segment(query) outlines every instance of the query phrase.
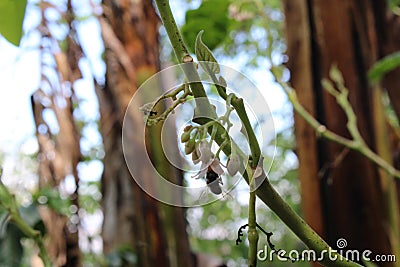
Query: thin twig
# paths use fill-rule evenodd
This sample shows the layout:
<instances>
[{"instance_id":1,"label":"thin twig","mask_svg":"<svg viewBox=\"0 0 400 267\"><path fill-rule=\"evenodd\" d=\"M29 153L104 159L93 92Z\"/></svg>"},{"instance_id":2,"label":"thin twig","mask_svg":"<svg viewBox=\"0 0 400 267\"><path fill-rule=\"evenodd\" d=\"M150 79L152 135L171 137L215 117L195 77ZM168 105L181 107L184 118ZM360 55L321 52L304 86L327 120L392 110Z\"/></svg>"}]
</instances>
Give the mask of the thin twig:
<instances>
[{"instance_id":1,"label":"thin twig","mask_svg":"<svg viewBox=\"0 0 400 267\"><path fill-rule=\"evenodd\" d=\"M341 97L340 103L341 107L345 107L345 113L348 119L348 123L347 126L352 137L352 140L339 135L330 130L324 125L317 121L302 105L299 101L296 93L294 89L280 79L272 72L276 81L284 90L287 95L289 100L292 104L295 111L316 131L317 135L334 142L342 145L360 153L384 170L390 175L399 179L400 179L400 171L395 168L376 153L371 150L365 142L360 134L353 116L354 112L347 98L344 99L340 94L337 95Z\"/></svg>"}]
</instances>

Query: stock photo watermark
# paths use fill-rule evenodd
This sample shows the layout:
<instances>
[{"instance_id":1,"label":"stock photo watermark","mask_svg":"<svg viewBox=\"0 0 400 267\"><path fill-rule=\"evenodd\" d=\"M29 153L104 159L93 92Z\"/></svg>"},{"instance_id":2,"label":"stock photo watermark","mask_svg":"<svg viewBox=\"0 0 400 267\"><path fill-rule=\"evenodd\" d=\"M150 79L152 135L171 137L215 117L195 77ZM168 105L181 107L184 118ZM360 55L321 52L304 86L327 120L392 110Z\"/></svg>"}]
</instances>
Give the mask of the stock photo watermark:
<instances>
[{"instance_id":1,"label":"stock photo watermark","mask_svg":"<svg viewBox=\"0 0 400 267\"><path fill-rule=\"evenodd\" d=\"M392 254L378 254L374 255L372 251L368 249L364 250L346 249L347 245L347 240L343 238L339 238L336 243L338 249L334 249L330 248L327 250L322 250L321 252L317 252L313 250L305 250L301 251L295 250L291 250L287 251L282 249L278 250L270 249L266 244L263 249L260 249L257 254L258 261L268 262L267 261L271 262L275 260L286 262L288 261L295 262L319 262L328 259L332 261L343 260L348 261L361 262L396 262L396 256ZM339 253L343 258L338 257Z\"/></svg>"},{"instance_id":2,"label":"stock photo watermark","mask_svg":"<svg viewBox=\"0 0 400 267\"><path fill-rule=\"evenodd\" d=\"M192 62L171 66L157 73L143 83L133 96L127 108L124 119L122 135L124 157L129 170L134 180L147 194L164 203L175 206L184 207L191 207L205 205L226 197L233 188L239 183L249 161L248 156L250 154L249 135L238 114L232 106L233 102L241 103L246 111L247 120L255 129L254 134L260 144L261 149L260 154L269 154L271 159L264 162L261 156L257 163L258 170L253 190L262 184L266 177L265 173L271 168L275 151L275 132L272 115L266 101L261 92L251 80L242 73L228 66L211 62L205 62L199 61L198 65ZM146 131L160 122L161 151L170 165L186 173L189 178L183 184L175 183L168 175L159 172L148 154L146 142ZM188 85L202 82L205 89L211 92L213 88L225 88L226 100L218 97L193 97ZM185 79L184 70L191 67L196 69L199 75ZM209 69L218 69L219 78L213 80L207 71ZM171 141L177 128L179 139L175 142ZM204 125L196 123L200 120L208 120ZM228 157L222 150L227 148L230 150ZM216 145L215 139L220 139L220 146ZM226 127L223 131L217 130Z\"/></svg>"}]
</instances>

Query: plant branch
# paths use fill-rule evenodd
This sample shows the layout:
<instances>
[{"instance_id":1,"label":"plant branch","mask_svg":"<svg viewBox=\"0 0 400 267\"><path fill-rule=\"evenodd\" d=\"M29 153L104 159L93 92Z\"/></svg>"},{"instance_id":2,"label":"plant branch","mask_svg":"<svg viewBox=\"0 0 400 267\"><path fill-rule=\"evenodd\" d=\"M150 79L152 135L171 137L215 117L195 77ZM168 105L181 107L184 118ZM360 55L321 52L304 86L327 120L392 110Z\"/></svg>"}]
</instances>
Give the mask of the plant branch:
<instances>
[{"instance_id":1,"label":"plant branch","mask_svg":"<svg viewBox=\"0 0 400 267\"><path fill-rule=\"evenodd\" d=\"M39 249L39 256L42 260L45 267L51 267L52 265L48 254L44 244L43 239L39 231L34 229L25 222L22 218L19 212L17 204L15 198L9 191L6 186L2 183L1 179L2 175L2 168L0 168L0 205L9 213L9 217L12 222L29 238L33 239L37 245Z\"/></svg>"},{"instance_id":2,"label":"plant branch","mask_svg":"<svg viewBox=\"0 0 400 267\"><path fill-rule=\"evenodd\" d=\"M256 189L257 196L275 212L278 216L299 238L308 248L314 251L319 255L323 253L331 253L332 257L324 257L319 263L325 266L332 267L351 267L362 266L346 259L341 255L335 251L300 217L297 214L281 197L276 191L270 183L268 179L265 179L264 184ZM336 260L332 259L336 258Z\"/></svg>"},{"instance_id":3,"label":"plant branch","mask_svg":"<svg viewBox=\"0 0 400 267\"><path fill-rule=\"evenodd\" d=\"M193 58L190 56L176 23L171 10L168 0L156 0L156 4L158 8L161 18L172 46L177 58L180 63L189 63L187 64L183 64L182 67L188 81L200 81L200 78L196 69L195 64L193 64ZM215 119L217 117L214 108L209 108L211 105L208 100L206 93L203 86L201 82L190 82L190 86L194 97L196 102L196 108L200 108L199 109L200 114L207 118L211 118ZM199 101L199 97L201 100Z\"/></svg>"},{"instance_id":4,"label":"plant branch","mask_svg":"<svg viewBox=\"0 0 400 267\"><path fill-rule=\"evenodd\" d=\"M268 179L264 179L263 184L255 191L258 197L270 207L280 218L309 248L314 250L318 253L329 251L335 256L337 260L332 260L326 257L320 261L326 266L356 267L361 265L347 260L339 254L334 252L322 238L282 199L269 182ZM156 0L157 6L168 35L178 59L182 63L187 63L188 56L193 61L188 52L175 22L168 0ZM195 99L199 97L204 97L208 99L201 82L191 84L191 88ZM200 81L196 68L192 64L187 68L183 68L188 80ZM221 135L225 132L222 127L218 127L215 140L220 146L223 142ZM216 115L214 110L209 102L202 102L204 109L212 110L214 114L210 118L216 119ZM226 155L230 155L231 150L231 146L226 146L222 149ZM243 176L249 185L249 175L253 174L246 171ZM200 124L204 124L208 121L202 120L195 121ZM239 150L233 141L232 148ZM313 123L320 127L320 124L314 119ZM324 131L320 131L324 134Z\"/></svg>"},{"instance_id":5,"label":"plant branch","mask_svg":"<svg viewBox=\"0 0 400 267\"><path fill-rule=\"evenodd\" d=\"M354 112L347 98L344 98L343 95L334 93L330 89L326 89L335 97L339 97L339 101L341 106L344 110L348 120L347 126L352 137L352 139L345 138L335 133L319 122L305 109L299 101L296 93L294 89L290 87L287 83L282 81L273 71L272 72L276 82L283 88L293 106L294 110L315 130L318 135L326 139L342 145L351 149L357 151L376 164L390 175L399 179L400 179L400 171L395 168L376 153L368 147L358 130ZM324 86L326 86L325 82Z\"/></svg>"},{"instance_id":6,"label":"plant branch","mask_svg":"<svg viewBox=\"0 0 400 267\"><path fill-rule=\"evenodd\" d=\"M235 109L246 131L246 134L248 139L251 152L252 156L252 160L250 163L251 167L255 168L258 164L260 159L261 153L260 147L252 126L249 120L247 113L245 109L244 103L242 98L239 98L234 95L231 100L231 104ZM218 94L225 100L227 100L227 96L225 88L222 86L214 73L209 73L212 80L216 85Z\"/></svg>"}]
</instances>

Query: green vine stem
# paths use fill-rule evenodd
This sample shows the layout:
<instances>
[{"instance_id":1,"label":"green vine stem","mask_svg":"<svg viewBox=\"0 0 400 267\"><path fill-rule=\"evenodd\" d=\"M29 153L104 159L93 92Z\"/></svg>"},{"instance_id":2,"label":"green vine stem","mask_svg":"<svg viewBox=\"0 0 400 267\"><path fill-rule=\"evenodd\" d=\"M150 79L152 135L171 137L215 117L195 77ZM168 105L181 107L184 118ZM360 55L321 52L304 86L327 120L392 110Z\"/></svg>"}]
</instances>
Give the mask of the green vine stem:
<instances>
[{"instance_id":1,"label":"green vine stem","mask_svg":"<svg viewBox=\"0 0 400 267\"><path fill-rule=\"evenodd\" d=\"M44 244L42 235L39 231L34 229L27 224L22 218L18 210L18 207L15 198L9 191L6 186L2 183L1 179L3 170L0 166L0 204L9 214L9 219L29 238L33 239L39 249L39 256L42 260L45 267L51 267L52 265L48 254Z\"/></svg>"},{"instance_id":2,"label":"green vine stem","mask_svg":"<svg viewBox=\"0 0 400 267\"><path fill-rule=\"evenodd\" d=\"M278 216L302 241L308 248L314 251L319 255L326 253L331 252L332 258L337 258L336 262L327 257L323 257L320 263L325 266L332 267L349 267L362 266L346 259L341 255L335 251L300 217L297 214L279 195L267 179L264 182L256 191L258 197L275 212Z\"/></svg>"},{"instance_id":3,"label":"green vine stem","mask_svg":"<svg viewBox=\"0 0 400 267\"><path fill-rule=\"evenodd\" d=\"M180 63L190 63L188 64L184 64L183 69L188 81L200 81L200 78L196 69L195 65L191 63L193 59L190 55L177 26L170 7L169 1L165 0L155 0L162 20L165 26L166 31L169 38L173 47L173 49ZM205 116L203 117L215 119L217 117L214 109L209 107L212 105L209 102L205 91L203 86L201 82L192 82L190 84L196 103L196 108L200 109L199 112ZM201 98L201 104L197 100Z\"/></svg>"},{"instance_id":4,"label":"green vine stem","mask_svg":"<svg viewBox=\"0 0 400 267\"><path fill-rule=\"evenodd\" d=\"M242 98L239 98L234 95L231 100L231 104L235 109L246 131L247 137L249 141L249 144L252 156L252 160L250 163L251 167L256 167L259 162L261 154L260 147L252 126L249 120L247 113L245 109L244 103ZM211 73L210 75L217 88L218 93L223 99L227 100L227 96L224 88L220 85L218 80L215 74Z\"/></svg>"},{"instance_id":5,"label":"green vine stem","mask_svg":"<svg viewBox=\"0 0 400 267\"><path fill-rule=\"evenodd\" d=\"M262 185L258 187L255 192L260 199L270 207L291 230L311 249L320 254L324 252L331 252L331 255L337 259L332 261L328 256L323 258L320 263L326 266L349 267L362 266L346 259L331 248L280 196L275 190L266 178ZM189 54L181 36L172 13L168 0L155 0L162 20L176 55L180 63L187 63L189 57L193 61ZM201 82L190 84L194 98L207 98L206 94ZM199 80L197 71L194 66L189 68L183 68L188 80ZM226 132L222 127L218 127L215 140L220 146L224 140L220 137ZM216 118L215 112L209 102L202 102L203 109L213 111L210 118ZM226 146L222 149L226 155L230 155L231 150L231 146ZM246 171L243 176L250 185L249 176L253 174ZM197 123L201 124L205 124L208 120L198 120ZM232 141L232 147L238 151L240 150ZM314 118L313 123L319 127L321 126ZM248 132L254 131L250 126ZM347 142L349 140L340 137ZM237 109L238 114L241 109ZM253 162L253 166L258 163ZM251 145L255 146L256 142ZM192 78L197 76L197 79Z\"/></svg>"},{"instance_id":6,"label":"green vine stem","mask_svg":"<svg viewBox=\"0 0 400 267\"><path fill-rule=\"evenodd\" d=\"M256 193L254 189L254 184L255 186L254 180L254 176L253 174L250 180L249 184L250 188L249 202L248 229L249 250L248 255L248 266L251 267L256 267L257 265L257 254L258 242L259 236L256 227L257 223L256 222ZM252 173L254 172L248 170L247 173Z\"/></svg>"}]
</instances>

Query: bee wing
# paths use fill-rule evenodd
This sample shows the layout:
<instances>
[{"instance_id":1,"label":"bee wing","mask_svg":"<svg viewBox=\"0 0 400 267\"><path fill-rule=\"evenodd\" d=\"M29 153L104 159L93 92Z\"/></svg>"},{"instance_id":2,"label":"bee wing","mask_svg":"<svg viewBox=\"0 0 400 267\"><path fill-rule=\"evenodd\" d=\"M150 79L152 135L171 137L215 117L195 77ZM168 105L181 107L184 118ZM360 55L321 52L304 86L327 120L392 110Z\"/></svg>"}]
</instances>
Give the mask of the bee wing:
<instances>
[{"instance_id":1,"label":"bee wing","mask_svg":"<svg viewBox=\"0 0 400 267\"><path fill-rule=\"evenodd\" d=\"M208 186L211 192L217 195L221 194L222 193L222 189L218 180L217 180L213 182L208 184Z\"/></svg>"}]
</instances>

